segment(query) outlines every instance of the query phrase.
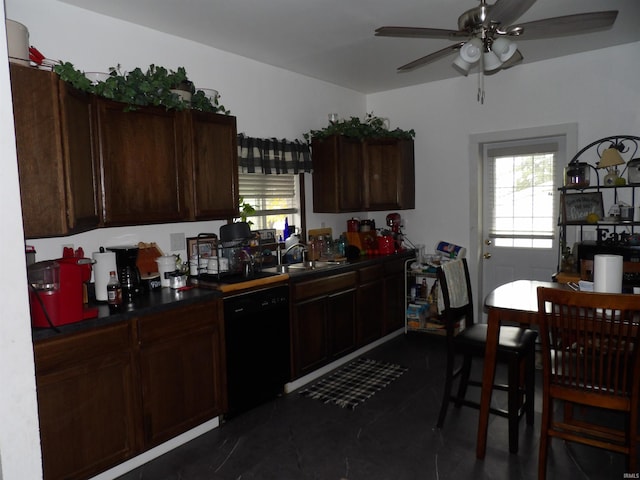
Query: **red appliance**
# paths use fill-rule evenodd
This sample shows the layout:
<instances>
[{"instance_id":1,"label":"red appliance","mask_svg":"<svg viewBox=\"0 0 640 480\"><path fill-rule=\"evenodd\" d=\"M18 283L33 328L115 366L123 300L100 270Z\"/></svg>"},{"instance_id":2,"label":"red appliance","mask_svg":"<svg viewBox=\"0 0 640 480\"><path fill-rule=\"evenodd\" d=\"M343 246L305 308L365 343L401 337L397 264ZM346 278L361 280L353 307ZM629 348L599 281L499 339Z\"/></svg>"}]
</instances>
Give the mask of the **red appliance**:
<instances>
[{"instance_id":1,"label":"red appliance","mask_svg":"<svg viewBox=\"0 0 640 480\"><path fill-rule=\"evenodd\" d=\"M396 249L396 243L394 237L390 235L386 235L377 237L378 249L378 253L382 255L386 255L395 253Z\"/></svg>"},{"instance_id":2,"label":"red appliance","mask_svg":"<svg viewBox=\"0 0 640 480\"><path fill-rule=\"evenodd\" d=\"M32 323L33 327L48 327L69 324L96 317L98 313L98 307L89 308L85 306L83 300L83 283L90 281L92 259L69 257L34 263L28 267L28 279L30 286L29 293Z\"/></svg>"},{"instance_id":3,"label":"red appliance","mask_svg":"<svg viewBox=\"0 0 640 480\"><path fill-rule=\"evenodd\" d=\"M396 213L391 213L386 216L386 218L387 226L391 227L391 229L394 234L398 234L402 232L400 230L402 222L400 214Z\"/></svg>"}]
</instances>

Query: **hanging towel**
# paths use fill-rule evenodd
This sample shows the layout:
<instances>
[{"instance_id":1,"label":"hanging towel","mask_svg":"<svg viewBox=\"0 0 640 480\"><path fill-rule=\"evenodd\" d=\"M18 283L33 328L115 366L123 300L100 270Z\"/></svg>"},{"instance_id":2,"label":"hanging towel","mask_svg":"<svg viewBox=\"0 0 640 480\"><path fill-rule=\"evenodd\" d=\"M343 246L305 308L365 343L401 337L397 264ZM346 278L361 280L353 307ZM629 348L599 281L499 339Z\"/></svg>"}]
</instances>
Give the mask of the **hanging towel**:
<instances>
[{"instance_id":1,"label":"hanging towel","mask_svg":"<svg viewBox=\"0 0 640 480\"><path fill-rule=\"evenodd\" d=\"M449 292L450 308L457 308L466 305L469 301L467 292L466 278L462 259L452 260L442 264L441 268L445 276ZM444 301L441 287L439 284L438 289L438 313L441 314L444 310Z\"/></svg>"}]
</instances>

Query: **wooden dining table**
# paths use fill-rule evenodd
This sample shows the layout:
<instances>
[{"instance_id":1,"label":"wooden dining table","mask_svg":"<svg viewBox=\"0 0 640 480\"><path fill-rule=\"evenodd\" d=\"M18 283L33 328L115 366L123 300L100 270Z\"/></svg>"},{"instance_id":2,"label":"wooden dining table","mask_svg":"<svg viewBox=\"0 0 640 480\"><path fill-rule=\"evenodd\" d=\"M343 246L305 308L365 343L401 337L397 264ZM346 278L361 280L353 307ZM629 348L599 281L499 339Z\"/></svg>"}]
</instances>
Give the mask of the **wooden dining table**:
<instances>
[{"instance_id":1,"label":"wooden dining table","mask_svg":"<svg viewBox=\"0 0 640 480\"><path fill-rule=\"evenodd\" d=\"M539 286L554 288L570 288L564 284L559 283L528 280L516 280L497 287L485 298L485 305L488 315L487 319L488 323L482 381L479 420L477 435L476 455L479 460L485 458L490 405L496 366L496 356L500 326L503 322L527 326L536 324L538 311L537 290Z\"/></svg>"}]
</instances>

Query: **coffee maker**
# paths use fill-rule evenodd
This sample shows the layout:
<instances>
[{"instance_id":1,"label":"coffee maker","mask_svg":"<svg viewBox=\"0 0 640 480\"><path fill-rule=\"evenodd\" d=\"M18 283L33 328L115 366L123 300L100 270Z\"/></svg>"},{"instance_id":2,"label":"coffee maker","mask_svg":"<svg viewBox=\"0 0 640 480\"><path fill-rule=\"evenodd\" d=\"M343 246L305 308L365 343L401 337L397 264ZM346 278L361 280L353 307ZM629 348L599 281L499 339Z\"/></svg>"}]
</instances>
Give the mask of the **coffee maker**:
<instances>
[{"instance_id":1,"label":"coffee maker","mask_svg":"<svg viewBox=\"0 0 640 480\"><path fill-rule=\"evenodd\" d=\"M32 323L33 327L53 327L77 322L98 316L98 308L84 306L84 284L90 280L92 260L87 258L68 257L55 260L41 261L28 266L29 295Z\"/></svg>"},{"instance_id":2,"label":"coffee maker","mask_svg":"<svg viewBox=\"0 0 640 480\"><path fill-rule=\"evenodd\" d=\"M107 247L108 250L114 252L116 257L117 275L122 288L123 299L131 300L142 292L142 286L140 273L137 265L137 261L139 248L136 246L119 246L117 247Z\"/></svg>"}]
</instances>

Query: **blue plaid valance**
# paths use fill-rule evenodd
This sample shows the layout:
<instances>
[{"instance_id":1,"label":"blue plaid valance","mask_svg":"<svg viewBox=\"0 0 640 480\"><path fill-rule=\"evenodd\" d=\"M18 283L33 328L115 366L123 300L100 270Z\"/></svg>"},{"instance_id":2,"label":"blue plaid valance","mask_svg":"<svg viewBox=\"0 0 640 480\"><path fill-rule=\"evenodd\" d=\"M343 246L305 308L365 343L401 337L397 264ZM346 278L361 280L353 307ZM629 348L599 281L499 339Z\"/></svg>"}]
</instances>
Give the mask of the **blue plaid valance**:
<instances>
[{"instance_id":1,"label":"blue plaid valance","mask_svg":"<svg viewBox=\"0 0 640 480\"><path fill-rule=\"evenodd\" d=\"M263 139L248 137L243 134L238 134L238 159L241 173L284 174L297 174L303 172L312 172L312 163L309 145L298 140L290 141L284 139L280 140L274 138L268 139Z\"/></svg>"}]
</instances>

